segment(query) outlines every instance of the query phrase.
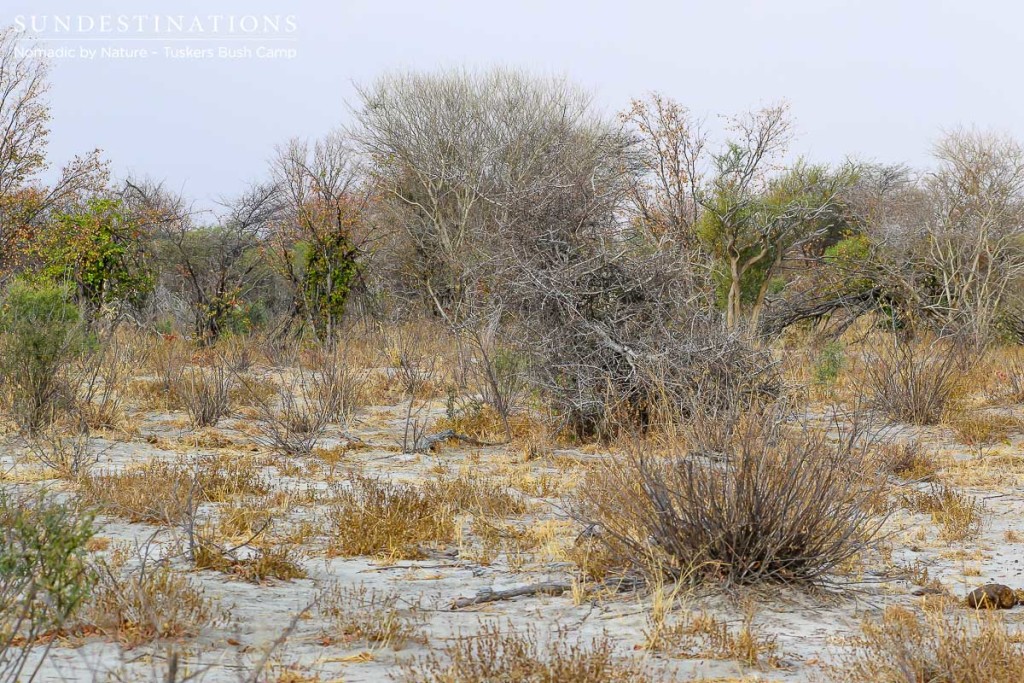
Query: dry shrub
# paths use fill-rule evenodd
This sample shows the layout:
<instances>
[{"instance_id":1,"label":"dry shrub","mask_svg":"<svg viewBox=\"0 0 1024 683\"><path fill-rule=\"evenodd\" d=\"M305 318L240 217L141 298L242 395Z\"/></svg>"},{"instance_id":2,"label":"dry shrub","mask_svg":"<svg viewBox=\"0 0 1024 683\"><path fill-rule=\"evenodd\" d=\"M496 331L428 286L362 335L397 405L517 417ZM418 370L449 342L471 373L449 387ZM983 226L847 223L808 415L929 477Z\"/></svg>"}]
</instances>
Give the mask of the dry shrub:
<instances>
[{"instance_id":1,"label":"dry shrub","mask_svg":"<svg viewBox=\"0 0 1024 683\"><path fill-rule=\"evenodd\" d=\"M977 535L982 529L983 521L981 505L976 499L949 486L940 484L932 484L923 491L911 491L904 495L904 506L913 511L932 515L933 522L942 526L941 537L950 541L967 539Z\"/></svg>"},{"instance_id":2,"label":"dry shrub","mask_svg":"<svg viewBox=\"0 0 1024 683\"><path fill-rule=\"evenodd\" d=\"M415 559L423 556L422 545L452 542L455 535L455 505L438 491L369 477L352 476L345 484L336 488L328 510L328 518L335 535L330 544L330 549L333 553L346 556L363 555L379 555L391 558Z\"/></svg>"},{"instance_id":3,"label":"dry shrub","mask_svg":"<svg viewBox=\"0 0 1024 683\"><path fill-rule=\"evenodd\" d=\"M275 396L265 397L253 390L249 397L256 410L255 422L257 442L286 455L300 456L310 454L331 423L346 420L355 407L355 382L345 366L334 366L327 363L318 370L297 369L289 373L281 372Z\"/></svg>"},{"instance_id":4,"label":"dry shrub","mask_svg":"<svg viewBox=\"0 0 1024 683\"><path fill-rule=\"evenodd\" d=\"M123 335L111 334L86 353L80 363L77 409L86 425L94 429L115 429L123 425L125 418L124 402L137 351Z\"/></svg>"},{"instance_id":5,"label":"dry shrub","mask_svg":"<svg viewBox=\"0 0 1024 683\"><path fill-rule=\"evenodd\" d=\"M231 414L231 392L233 381L231 374L223 364L219 363L210 367L192 368L181 373L172 383L172 391L181 401L188 413L193 428L214 427L221 418Z\"/></svg>"},{"instance_id":6,"label":"dry shrub","mask_svg":"<svg viewBox=\"0 0 1024 683\"><path fill-rule=\"evenodd\" d=\"M625 559L649 575L681 579L710 579L739 584L763 582L810 582L823 580L830 571L859 554L876 536L883 521L870 512L875 489L865 466L865 445L854 428L835 441L805 425L785 426L782 413L774 413L764 422L744 422L733 434L724 452L714 454L696 453L661 458L639 449L624 457L613 458L589 474L576 495L574 516L597 527L600 538Z\"/></svg>"},{"instance_id":7,"label":"dry shrub","mask_svg":"<svg viewBox=\"0 0 1024 683\"><path fill-rule=\"evenodd\" d=\"M572 634L561 630L551 635L543 646L539 641L537 631L531 626L510 628L504 632L496 622L482 625L479 634L458 637L444 648L404 665L402 680L406 683L489 683L499 681L514 681L524 683L640 683L652 680L649 667L635 660L616 657L612 641L604 636L589 643L583 642Z\"/></svg>"},{"instance_id":8,"label":"dry shrub","mask_svg":"<svg viewBox=\"0 0 1024 683\"><path fill-rule=\"evenodd\" d=\"M865 367L866 393L870 396L873 406L892 420L923 425L936 425L965 394L965 379L973 364L971 353L967 347L955 342L938 341L927 344L917 344L896 338L891 345L886 344Z\"/></svg>"},{"instance_id":9,"label":"dry shrub","mask_svg":"<svg viewBox=\"0 0 1024 683\"><path fill-rule=\"evenodd\" d=\"M258 342L251 337L238 335L231 335L218 341L218 348L228 366L233 373L239 373L248 372L256 363L260 355Z\"/></svg>"},{"instance_id":10,"label":"dry shrub","mask_svg":"<svg viewBox=\"0 0 1024 683\"><path fill-rule=\"evenodd\" d=\"M101 451L90 448L90 436L87 425L81 420L78 424L54 424L26 437L26 445L33 460L55 471L60 478L74 480L86 473L99 459Z\"/></svg>"},{"instance_id":11,"label":"dry shrub","mask_svg":"<svg viewBox=\"0 0 1024 683\"><path fill-rule=\"evenodd\" d=\"M880 446L874 451L874 457L882 473L894 475L901 478L922 481L927 481L933 478L938 470L934 455L917 440L903 443L887 443Z\"/></svg>"},{"instance_id":12,"label":"dry shrub","mask_svg":"<svg viewBox=\"0 0 1024 683\"><path fill-rule=\"evenodd\" d=\"M83 625L98 629L129 647L160 638L180 638L198 635L208 628L226 623L227 615L206 597L202 589L188 577L165 566L152 566L144 563L134 571L126 571L123 563L115 559L110 563L101 563L97 570L97 583L80 619Z\"/></svg>"},{"instance_id":13,"label":"dry shrub","mask_svg":"<svg viewBox=\"0 0 1024 683\"><path fill-rule=\"evenodd\" d=\"M168 395L172 394L175 383L190 360L192 353L192 349L186 341L176 336L154 336L147 354L147 365L156 377L163 392Z\"/></svg>"},{"instance_id":14,"label":"dry shrub","mask_svg":"<svg viewBox=\"0 0 1024 683\"><path fill-rule=\"evenodd\" d=\"M331 625L325 635L332 640L337 639L349 644L352 640L363 641L375 646L398 649L410 641L422 641L424 637L420 629L424 620L416 610L403 605L403 600L398 593L368 588L363 584L352 586L344 585L334 582L323 588L318 595L316 602L320 615Z\"/></svg>"},{"instance_id":15,"label":"dry shrub","mask_svg":"<svg viewBox=\"0 0 1024 683\"><path fill-rule=\"evenodd\" d=\"M846 658L838 674L839 679L856 683L918 683L929 682L972 683L1015 683L1024 679L1024 650L1019 639L1008 634L1005 624L997 614L939 609L923 613L896 606L886 608L880 620L867 620L862 627L862 636L857 640L854 652Z\"/></svg>"}]
</instances>

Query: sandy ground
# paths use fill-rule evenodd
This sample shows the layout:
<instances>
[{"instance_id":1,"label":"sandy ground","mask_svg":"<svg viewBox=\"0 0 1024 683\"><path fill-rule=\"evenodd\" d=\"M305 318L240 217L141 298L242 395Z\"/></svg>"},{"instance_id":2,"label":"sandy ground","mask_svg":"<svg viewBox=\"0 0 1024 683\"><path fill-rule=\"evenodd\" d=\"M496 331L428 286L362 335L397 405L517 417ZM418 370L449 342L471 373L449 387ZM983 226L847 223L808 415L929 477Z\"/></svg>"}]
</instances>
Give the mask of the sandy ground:
<instances>
[{"instance_id":1,"label":"sandy ground","mask_svg":"<svg viewBox=\"0 0 1024 683\"><path fill-rule=\"evenodd\" d=\"M412 662L460 634L474 634L487 619L514 630L535 629L542 640L560 630L584 640L607 634L625 656L647 658L668 677L673 672L682 680L828 681L830 664L838 663L860 620L894 604L913 605L920 601L919 588L896 570L905 565L924 569L958 596L988 581L1024 588L1021 545L1009 541L1024 512L1024 453L1021 435L979 452L955 444L947 428L904 430L897 438L920 437L948 461L942 475L984 504L984 528L975 538L960 542L944 542L928 515L895 510L885 529L890 556L874 558L827 590L807 591L785 588L727 596L712 590L687 595L679 600L678 611L703 610L738 628L750 603L757 605L753 623L758 633L777 638L778 663L752 667L729 661L673 656L641 650L648 629L651 597L645 594L530 596L454 610L451 602L486 589L505 589L546 580L571 580L574 566L556 553L540 551L513 563L504 552L485 561L456 547L432 549L418 561L329 557L319 536L314 536L300 561L309 578L253 584L218 572L189 570L180 558L171 562L201 583L206 595L230 614L225 623L184 641L151 643L128 649L98 637L57 642L37 681L163 680L169 654L177 651L183 671L210 682L243 680L254 664L268 657L268 680L394 681L403 662ZM572 450L558 450L526 463L504 447L478 448L453 444L432 455L402 454L399 449L405 414L400 405L361 411L349 431L369 446L346 454L335 473L352 470L411 481L433 477L438 470L502 473L535 482L569 476L562 462L601 456ZM334 582L397 593L424 637L396 648L330 636L329 628L310 606L319 589ZM123 468L149 459L215 456L219 449L188 447L189 432L181 413L141 413L137 433L125 439L94 438L91 447L102 454L98 467ZM180 539L173 530L104 517L99 536L144 547L151 557L178 553ZM523 524L550 523L569 540L578 530L557 506L558 498L525 495L533 505ZM294 491L325 486L329 472L289 471L270 465L265 470L275 489ZM12 448L0 460L7 481L25 479L30 469ZM223 421L215 433L244 445L244 418ZM288 521L319 521L316 506L296 506ZM1007 622L1019 628L1024 618L1024 607L1006 612ZM439 401L428 410L439 415L444 409ZM466 535L463 550L470 548L474 539ZM341 442L337 432L327 444Z\"/></svg>"}]
</instances>

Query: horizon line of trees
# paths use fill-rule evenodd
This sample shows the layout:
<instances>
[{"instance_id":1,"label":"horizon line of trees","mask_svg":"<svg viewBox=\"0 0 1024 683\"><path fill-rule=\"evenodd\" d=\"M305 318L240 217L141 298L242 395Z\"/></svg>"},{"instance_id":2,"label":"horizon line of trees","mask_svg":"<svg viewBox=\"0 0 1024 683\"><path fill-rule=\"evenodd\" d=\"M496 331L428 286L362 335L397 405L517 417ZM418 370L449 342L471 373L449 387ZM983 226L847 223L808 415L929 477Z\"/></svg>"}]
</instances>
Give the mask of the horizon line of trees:
<instances>
[{"instance_id":1,"label":"horizon line of trees","mask_svg":"<svg viewBox=\"0 0 1024 683\"><path fill-rule=\"evenodd\" d=\"M634 101L615 120L597 113L587 92L562 78L538 77L514 69L389 73L359 88L353 123L313 141L291 140L279 146L264 174L210 217L194 210L188 199L147 178L112 182L109 163L96 150L71 161L50 186L38 180L48 163L47 64L30 55L17 56L13 30L0 31L0 281L43 280L68 286L88 317L130 316L140 323L184 330L206 344L227 332L262 326L282 335L310 334L321 340L334 340L353 306L372 316L431 315L460 332L495 326L529 330L549 354L566 340L547 339L543 325L576 330L628 363L662 350L633 338L646 330L698 316L736 336L757 338L809 320L841 330L865 312L881 313L894 328L966 334L977 340L1024 335L1024 146L1008 136L959 128L935 145L935 167L926 171L856 161L824 166L790 155L794 124L784 103L733 115L719 140L679 102L655 93Z\"/></svg>"}]
</instances>

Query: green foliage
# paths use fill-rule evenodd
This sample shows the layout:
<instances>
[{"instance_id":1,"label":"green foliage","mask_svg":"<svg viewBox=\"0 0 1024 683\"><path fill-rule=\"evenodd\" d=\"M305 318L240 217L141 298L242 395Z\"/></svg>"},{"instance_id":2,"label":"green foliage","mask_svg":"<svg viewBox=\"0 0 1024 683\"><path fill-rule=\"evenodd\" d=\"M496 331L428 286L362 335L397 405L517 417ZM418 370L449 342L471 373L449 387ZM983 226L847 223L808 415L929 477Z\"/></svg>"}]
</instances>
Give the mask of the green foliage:
<instances>
[{"instance_id":1,"label":"green foliage","mask_svg":"<svg viewBox=\"0 0 1024 683\"><path fill-rule=\"evenodd\" d=\"M68 280L75 283L79 299L94 311L106 304L123 301L135 306L141 305L153 289L154 277L144 257L138 228L123 210L119 201L108 199L91 199L78 211L57 215L48 237L40 241L37 251L44 265L42 273L50 279L57 282Z\"/></svg>"},{"instance_id":2,"label":"green foliage","mask_svg":"<svg viewBox=\"0 0 1024 683\"><path fill-rule=\"evenodd\" d=\"M0 489L0 680L18 680L32 645L40 636L63 627L88 597L95 579L86 562L86 544L94 533L92 517L60 502L39 498L16 497ZM11 646L18 639L29 645L15 649Z\"/></svg>"},{"instance_id":3,"label":"green foliage","mask_svg":"<svg viewBox=\"0 0 1024 683\"><path fill-rule=\"evenodd\" d=\"M305 274L302 285L304 298L318 336L323 340L342 318L352 286L359 273L358 252L345 231L337 230L316 244L303 244L299 255L303 258Z\"/></svg>"},{"instance_id":4,"label":"green foliage","mask_svg":"<svg viewBox=\"0 0 1024 683\"><path fill-rule=\"evenodd\" d=\"M814 368L814 378L816 383L823 386L829 386L834 383L845 365L845 355L843 345L837 341L831 341L824 346L819 355Z\"/></svg>"},{"instance_id":5,"label":"green foliage","mask_svg":"<svg viewBox=\"0 0 1024 683\"><path fill-rule=\"evenodd\" d=\"M0 309L0 370L12 412L20 427L30 432L54 418L55 405L63 398L70 399L67 376L71 363L85 350L88 339L81 326L79 309L71 302L67 290L52 284L15 282L9 289Z\"/></svg>"}]
</instances>

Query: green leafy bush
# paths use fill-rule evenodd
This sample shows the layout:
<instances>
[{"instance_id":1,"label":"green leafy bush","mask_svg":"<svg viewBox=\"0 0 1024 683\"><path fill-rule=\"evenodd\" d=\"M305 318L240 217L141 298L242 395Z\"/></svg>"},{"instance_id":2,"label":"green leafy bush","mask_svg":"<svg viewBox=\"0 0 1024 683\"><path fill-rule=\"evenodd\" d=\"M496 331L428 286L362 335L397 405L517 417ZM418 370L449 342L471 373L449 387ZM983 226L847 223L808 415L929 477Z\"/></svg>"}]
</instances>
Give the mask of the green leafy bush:
<instances>
[{"instance_id":1,"label":"green leafy bush","mask_svg":"<svg viewBox=\"0 0 1024 683\"><path fill-rule=\"evenodd\" d=\"M94 576L86 562L86 545L94 532L92 517L62 503L48 499L19 497L0 489L0 681L21 680L21 675L31 658L31 650L40 637L63 627L89 596Z\"/></svg>"},{"instance_id":2,"label":"green leafy bush","mask_svg":"<svg viewBox=\"0 0 1024 683\"><path fill-rule=\"evenodd\" d=\"M30 434L53 421L61 404L70 402L75 398L70 376L73 362L85 349L86 339L79 310L71 301L66 289L54 285L17 282L10 287L0 307L0 375L3 379L8 406L18 426Z\"/></svg>"}]
</instances>

